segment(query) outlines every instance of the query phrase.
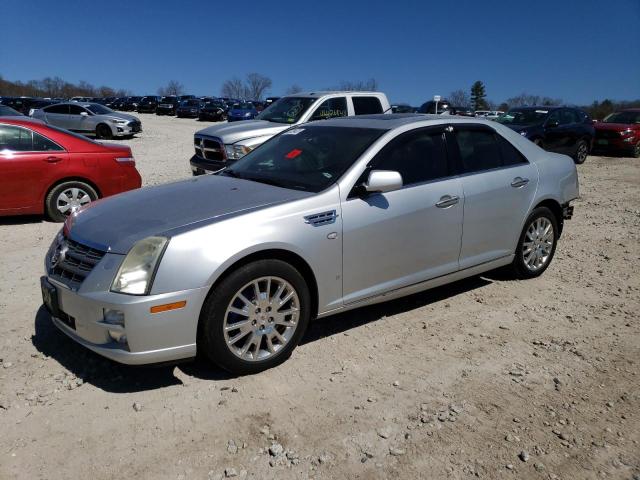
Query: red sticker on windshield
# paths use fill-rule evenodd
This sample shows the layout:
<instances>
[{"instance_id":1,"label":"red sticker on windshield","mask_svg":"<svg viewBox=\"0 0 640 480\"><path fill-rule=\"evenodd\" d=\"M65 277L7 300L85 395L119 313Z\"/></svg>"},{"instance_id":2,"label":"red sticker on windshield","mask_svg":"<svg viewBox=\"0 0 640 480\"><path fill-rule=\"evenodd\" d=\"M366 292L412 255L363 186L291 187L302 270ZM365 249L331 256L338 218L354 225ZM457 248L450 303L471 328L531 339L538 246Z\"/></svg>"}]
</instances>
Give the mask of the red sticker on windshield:
<instances>
[{"instance_id":1,"label":"red sticker on windshield","mask_svg":"<svg viewBox=\"0 0 640 480\"><path fill-rule=\"evenodd\" d=\"M293 159L300 155L302 152L302 150L298 149L294 149L288 153L285 157L285 158L289 159Z\"/></svg>"}]
</instances>

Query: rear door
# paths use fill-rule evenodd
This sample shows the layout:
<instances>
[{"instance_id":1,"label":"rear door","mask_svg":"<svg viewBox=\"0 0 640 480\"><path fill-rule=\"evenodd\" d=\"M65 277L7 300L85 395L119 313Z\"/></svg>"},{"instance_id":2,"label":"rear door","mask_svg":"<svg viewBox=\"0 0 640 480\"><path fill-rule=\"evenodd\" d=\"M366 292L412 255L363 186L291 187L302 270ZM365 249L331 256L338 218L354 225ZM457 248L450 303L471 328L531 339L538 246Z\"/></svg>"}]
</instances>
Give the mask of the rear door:
<instances>
[{"instance_id":1,"label":"rear door","mask_svg":"<svg viewBox=\"0 0 640 480\"><path fill-rule=\"evenodd\" d=\"M358 183L365 181L371 170L390 170L399 172L403 179L403 188L391 192L358 196L352 192L342 203L343 237L343 291L345 304L424 281L457 270L462 233L463 196L460 180L456 178L448 160L443 126L410 131L395 138L373 158Z\"/></svg>"},{"instance_id":2,"label":"rear door","mask_svg":"<svg viewBox=\"0 0 640 480\"><path fill-rule=\"evenodd\" d=\"M457 159L464 198L464 219L462 243L460 253L460 268L464 269L513 254L526 216L531 206L538 182L538 172L514 146L490 127L482 125L455 125L449 135L450 149Z\"/></svg>"},{"instance_id":3,"label":"rear door","mask_svg":"<svg viewBox=\"0 0 640 480\"><path fill-rule=\"evenodd\" d=\"M60 128L68 128L69 122L69 104L61 104L57 105L53 105L43 108L45 122Z\"/></svg>"},{"instance_id":4,"label":"rear door","mask_svg":"<svg viewBox=\"0 0 640 480\"><path fill-rule=\"evenodd\" d=\"M39 134L27 128L0 124L0 176L2 183L0 190L0 212L20 213L20 211L42 211L45 192L55 179L61 177L60 172L67 167L68 154L61 146Z\"/></svg>"}]
</instances>

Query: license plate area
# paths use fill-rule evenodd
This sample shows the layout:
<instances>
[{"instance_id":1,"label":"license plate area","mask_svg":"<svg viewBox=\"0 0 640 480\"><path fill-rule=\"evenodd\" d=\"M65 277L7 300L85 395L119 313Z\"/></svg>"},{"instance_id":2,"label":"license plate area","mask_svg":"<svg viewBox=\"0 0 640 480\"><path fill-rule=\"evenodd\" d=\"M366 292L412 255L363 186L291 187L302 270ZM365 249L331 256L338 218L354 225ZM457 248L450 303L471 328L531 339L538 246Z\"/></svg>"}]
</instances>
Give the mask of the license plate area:
<instances>
[{"instance_id":1,"label":"license plate area","mask_svg":"<svg viewBox=\"0 0 640 480\"><path fill-rule=\"evenodd\" d=\"M52 317L56 318L74 330L76 329L75 318L67 314L60 309L59 303L58 292L56 287L50 283L46 277L41 277L41 287L43 302L45 307Z\"/></svg>"},{"instance_id":2,"label":"license plate area","mask_svg":"<svg viewBox=\"0 0 640 480\"><path fill-rule=\"evenodd\" d=\"M609 143L608 140L604 139L598 139L597 142L599 145L607 145Z\"/></svg>"}]
</instances>

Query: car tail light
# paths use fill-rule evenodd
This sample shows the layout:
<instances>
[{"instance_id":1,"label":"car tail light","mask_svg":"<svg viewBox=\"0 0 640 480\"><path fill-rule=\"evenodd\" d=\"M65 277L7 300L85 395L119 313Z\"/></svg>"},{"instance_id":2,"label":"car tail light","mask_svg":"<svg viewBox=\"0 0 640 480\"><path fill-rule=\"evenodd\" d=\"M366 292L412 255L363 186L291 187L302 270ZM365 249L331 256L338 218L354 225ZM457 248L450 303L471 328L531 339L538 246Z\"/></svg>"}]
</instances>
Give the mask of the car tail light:
<instances>
[{"instance_id":1,"label":"car tail light","mask_svg":"<svg viewBox=\"0 0 640 480\"><path fill-rule=\"evenodd\" d=\"M135 166L135 160L133 156L129 157L119 157L115 158L116 161L121 164L130 165Z\"/></svg>"}]
</instances>

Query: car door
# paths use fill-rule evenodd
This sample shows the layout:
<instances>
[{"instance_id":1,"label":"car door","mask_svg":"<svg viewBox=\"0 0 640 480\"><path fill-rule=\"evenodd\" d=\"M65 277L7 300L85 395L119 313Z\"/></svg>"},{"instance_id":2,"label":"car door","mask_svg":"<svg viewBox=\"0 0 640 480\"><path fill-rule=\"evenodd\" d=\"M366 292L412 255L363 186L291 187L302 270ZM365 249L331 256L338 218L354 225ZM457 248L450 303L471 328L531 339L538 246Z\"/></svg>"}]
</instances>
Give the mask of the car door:
<instances>
[{"instance_id":1,"label":"car door","mask_svg":"<svg viewBox=\"0 0 640 480\"><path fill-rule=\"evenodd\" d=\"M568 147L567 134L568 136L568 126L567 117L563 113L563 109L556 109L550 114L545 123L543 145L546 150L558 153L566 154Z\"/></svg>"},{"instance_id":2,"label":"car door","mask_svg":"<svg viewBox=\"0 0 640 480\"><path fill-rule=\"evenodd\" d=\"M464 199L464 220L462 242L459 261L461 270L508 256L514 253L524 220L531 206L538 183L538 172L512 144L489 126L479 125L455 125L449 135L450 149L457 160Z\"/></svg>"},{"instance_id":3,"label":"car door","mask_svg":"<svg viewBox=\"0 0 640 480\"><path fill-rule=\"evenodd\" d=\"M399 172L403 179L403 188L388 193L359 196L353 191L342 201L343 239L343 292L345 304L456 271L462 235L463 194L460 180L454 177L452 168L448 160L443 127L414 130L396 137L373 158L358 183L365 181L371 170L389 170Z\"/></svg>"},{"instance_id":4,"label":"car door","mask_svg":"<svg viewBox=\"0 0 640 480\"><path fill-rule=\"evenodd\" d=\"M45 122L54 126L61 128L68 128L69 120L69 104L58 104L46 107L43 109Z\"/></svg>"},{"instance_id":5,"label":"car door","mask_svg":"<svg viewBox=\"0 0 640 480\"><path fill-rule=\"evenodd\" d=\"M73 131L82 132L91 132L95 130L95 128L91 119L91 113L81 105L70 105L69 118L69 126L66 128Z\"/></svg>"},{"instance_id":6,"label":"car door","mask_svg":"<svg viewBox=\"0 0 640 480\"><path fill-rule=\"evenodd\" d=\"M0 190L0 211L18 213L22 210L29 210L40 211L43 204L43 194L61 169L66 168L67 152L58 144L27 128L9 125L0 125L0 176L2 183Z\"/></svg>"},{"instance_id":7,"label":"car door","mask_svg":"<svg viewBox=\"0 0 640 480\"><path fill-rule=\"evenodd\" d=\"M348 110L346 97L333 97L335 98L330 98L321 103L315 110L308 121L323 120L336 117L343 117L348 115Z\"/></svg>"}]
</instances>

